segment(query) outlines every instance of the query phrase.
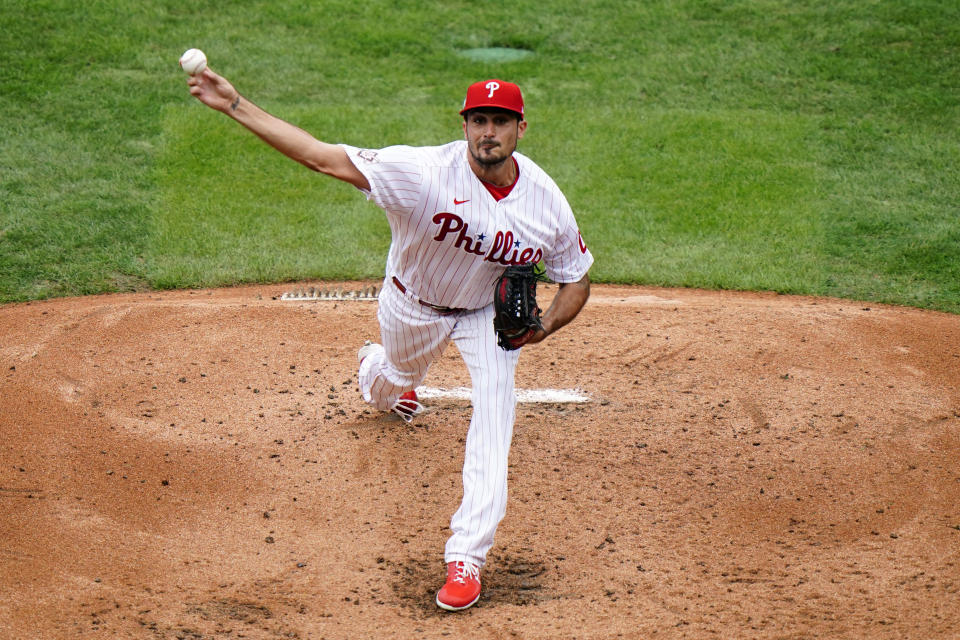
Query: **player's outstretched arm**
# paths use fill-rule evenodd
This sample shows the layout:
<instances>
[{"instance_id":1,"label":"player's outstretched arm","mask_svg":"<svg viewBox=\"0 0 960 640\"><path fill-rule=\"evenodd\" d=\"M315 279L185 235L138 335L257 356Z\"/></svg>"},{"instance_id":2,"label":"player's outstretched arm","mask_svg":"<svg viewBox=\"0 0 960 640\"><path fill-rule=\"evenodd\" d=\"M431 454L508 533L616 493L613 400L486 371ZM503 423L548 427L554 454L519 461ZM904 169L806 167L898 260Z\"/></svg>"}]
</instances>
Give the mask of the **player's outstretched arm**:
<instances>
[{"instance_id":1,"label":"player's outstretched arm","mask_svg":"<svg viewBox=\"0 0 960 640\"><path fill-rule=\"evenodd\" d=\"M583 307L589 298L590 290L589 273L578 281L571 283L560 283L558 291L548 309L543 313L541 320L544 330L538 330L526 344L539 342L573 320Z\"/></svg>"},{"instance_id":2,"label":"player's outstretched arm","mask_svg":"<svg viewBox=\"0 0 960 640\"><path fill-rule=\"evenodd\" d=\"M191 76L188 81L190 93L204 104L231 117L278 151L313 170L332 176L366 190L370 188L368 181L349 159L345 150L339 146L322 142L300 128L270 114L240 95L231 83L208 68L201 73Z\"/></svg>"}]
</instances>

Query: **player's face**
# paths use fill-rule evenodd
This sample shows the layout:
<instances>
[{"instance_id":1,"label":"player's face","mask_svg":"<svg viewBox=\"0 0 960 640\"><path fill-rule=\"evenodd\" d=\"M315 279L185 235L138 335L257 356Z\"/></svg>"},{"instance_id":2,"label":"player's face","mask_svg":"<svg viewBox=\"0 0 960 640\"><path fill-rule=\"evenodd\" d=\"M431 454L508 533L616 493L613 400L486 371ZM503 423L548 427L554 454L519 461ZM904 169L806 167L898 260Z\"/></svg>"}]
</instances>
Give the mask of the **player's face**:
<instances>
[{"instance_id":1,"label":"player's face","mask_svg":"<svg viewBox=\"0 0 960 640\"><path fill-rule=\"evenodd\" d=\"M475 110L468 113L464 121L464 131L470 154L476 162L483 166L491 167L502 163L511 156L517 145L517 141L523 136L527 123L508 113L494 110Z\"/></svg>"}]
</instances>

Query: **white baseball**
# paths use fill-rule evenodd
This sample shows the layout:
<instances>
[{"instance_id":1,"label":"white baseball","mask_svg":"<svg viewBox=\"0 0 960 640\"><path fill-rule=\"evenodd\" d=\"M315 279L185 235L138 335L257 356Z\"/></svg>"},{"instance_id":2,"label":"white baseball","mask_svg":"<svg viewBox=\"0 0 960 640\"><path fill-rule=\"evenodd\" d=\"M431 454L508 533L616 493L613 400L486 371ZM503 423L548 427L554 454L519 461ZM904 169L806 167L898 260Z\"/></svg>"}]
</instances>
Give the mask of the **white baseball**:
<instances>
[{"instance_id":1,"label":"white baseball","mask_svg":"<svg viewBox=\"0 0 960 640\"><path fill-rule=\"evenodd\" d=\"M191 75L196 75L202 72L206 67L207 63L207 59L204 53L200 49L192 48L184 52L179 61L181 68L187 73Z\"/></svg>"}]
</instances>

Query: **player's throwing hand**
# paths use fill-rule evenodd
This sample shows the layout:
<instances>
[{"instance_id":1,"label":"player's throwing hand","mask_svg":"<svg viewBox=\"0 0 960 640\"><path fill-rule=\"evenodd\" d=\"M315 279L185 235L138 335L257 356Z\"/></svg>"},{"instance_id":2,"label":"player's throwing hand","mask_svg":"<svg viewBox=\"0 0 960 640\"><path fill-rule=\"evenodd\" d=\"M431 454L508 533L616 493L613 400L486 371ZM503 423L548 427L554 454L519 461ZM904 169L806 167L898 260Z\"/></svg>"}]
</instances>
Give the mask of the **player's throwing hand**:
<instances>
[{"instance_id":1,"label":"player's throwing hand","mask_svg":"<svg viewBox=\"0 0 960 640\"><path fill-rule=\"evenodd\" d=\"M208 67L198 74L190 76L188 80L189 90L192 95L208 106L219 111L226 112L231 109L235 109L239 106L240 94L229 81L214 72Z\"/></svg>"}]
</instances>

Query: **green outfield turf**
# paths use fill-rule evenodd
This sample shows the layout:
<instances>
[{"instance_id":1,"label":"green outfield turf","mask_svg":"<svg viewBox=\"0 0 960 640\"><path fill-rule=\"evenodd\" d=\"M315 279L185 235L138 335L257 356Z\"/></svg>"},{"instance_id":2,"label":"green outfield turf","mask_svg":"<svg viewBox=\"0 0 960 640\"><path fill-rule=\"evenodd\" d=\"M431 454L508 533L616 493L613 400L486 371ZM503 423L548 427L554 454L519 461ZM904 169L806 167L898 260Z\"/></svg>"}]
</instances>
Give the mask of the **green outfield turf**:
<instances>
[{"instance_id":1,"label":"green outfield turf","mask_svg":"<svg viewBox=\"0 0 960 640\"><path fill-rule=\"evenodd\" d=\"M821 294L960 311L960 5L949 1L893 0L814 2L715 0L640 2L558 1L497 4L428 1L312 2L92 2L0 0L0 302L102 292L325 278L380 277L390 236L383 214L351 187L317 175L277 154L239 126L190 98L176 58L195 46L251 100L328 141L375 147L398 143L437 144L461 137L458 108L468 83L497 75L524 87L530 126L520 148L551 173L567 194L597 261L591 275L597 281Z\"/></svg>"}]
</instances>

